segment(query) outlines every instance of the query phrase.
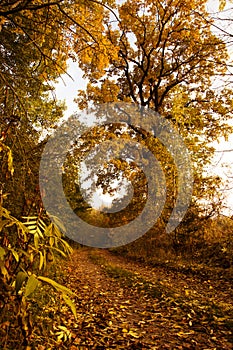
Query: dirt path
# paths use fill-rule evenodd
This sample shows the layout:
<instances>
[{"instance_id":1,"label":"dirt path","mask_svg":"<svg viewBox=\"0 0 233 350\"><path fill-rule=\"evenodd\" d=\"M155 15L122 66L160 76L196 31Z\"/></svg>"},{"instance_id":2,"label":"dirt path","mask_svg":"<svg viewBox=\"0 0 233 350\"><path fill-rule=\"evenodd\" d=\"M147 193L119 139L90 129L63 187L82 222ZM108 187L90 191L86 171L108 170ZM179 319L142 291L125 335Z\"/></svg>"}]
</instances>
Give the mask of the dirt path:
<instances>
[{"instance_id":1,"label":"dirt path","mask_svg":"<svg viewBox=\"0 0 233 350\"><path fill-rule=\"evenodd\" d=\"M77 320L71 314L65 326L72 331L72 340L67 348L72 350L77 349L197 349L228 349L233 349L232 334L232 293L231 286L228 282L210 281L205 282L187 276L170 272L164 269L147 268L140 265L115 256L104 250L79 249L74 251L71 261L63 267L63 273L66 278L65 283L76 292Z\"/></svg>"},{"instance_id":2,"label":"dirt path","mask_svg":"<svg viewBox=\"0 0 233 350\"><path fill-rule=\"evenodd\" d=\"M178 294L184 297L188 296L193 299L198 298L203 302L204 300L219 304L223 303L224 304L228 302L232 305L233 299L233 285L231 281L226 281L222 279L209 280L206 278L200 278L191 274L189 275L179 272L159 267L154 268L130 261L122 257L116 256L105 250L98 251L99 255L112 262L115 266L120 266L128 270L139 274L150 281L160 281L165 287L170 288Z\"/></svg>"}]
</instances>

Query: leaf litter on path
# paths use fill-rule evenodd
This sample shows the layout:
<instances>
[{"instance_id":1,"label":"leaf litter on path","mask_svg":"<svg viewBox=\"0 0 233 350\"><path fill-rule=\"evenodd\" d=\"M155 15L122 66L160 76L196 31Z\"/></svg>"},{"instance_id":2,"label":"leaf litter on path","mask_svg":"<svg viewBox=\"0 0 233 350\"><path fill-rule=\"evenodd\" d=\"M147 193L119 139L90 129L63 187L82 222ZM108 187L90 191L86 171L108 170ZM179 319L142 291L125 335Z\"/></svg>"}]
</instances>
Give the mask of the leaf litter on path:
<instances>
[{"instance_id":1,"label":"leaf litter on path","mask_svg":"<svg viewBox=\"0 0 233 350\"><path fill-rule=\"evenodd\" d=\"M66 285L76 293L75 301L77 310L76 320L67 308L66 317L64 324L71 333L71 339L61 348L78 349L162 349L227 349L231 349L233 344L232 333L232 296L229 284L225 284L226 288L217 289L218 281L204 283L196 277L191 278L181 274L177 275L162 268L143 267L138 264L113 255L106 250L90 249L79 249L74 251L71 260L62 267Z\"/></svg>"}]
</instances>

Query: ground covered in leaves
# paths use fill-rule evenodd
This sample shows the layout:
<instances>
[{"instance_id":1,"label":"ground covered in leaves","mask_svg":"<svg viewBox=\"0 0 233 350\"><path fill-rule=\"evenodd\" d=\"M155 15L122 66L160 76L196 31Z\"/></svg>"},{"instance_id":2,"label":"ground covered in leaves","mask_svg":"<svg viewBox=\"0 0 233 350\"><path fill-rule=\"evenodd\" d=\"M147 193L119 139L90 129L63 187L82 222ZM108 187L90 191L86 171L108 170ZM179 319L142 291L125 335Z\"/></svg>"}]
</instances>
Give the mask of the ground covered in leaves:
<instances>
[{"instance_id":1,"label":"ground covered in leaves","mask_svg":"<svg viewBox=\"0 0 233 350\"><path fill-rule=\"evenodd\" d=\"M202 277L184 274L161 267L152 268L114 255L106 250L90 249L79 249L74 251L71 260L61 266L61 281L77 293L74 299L77 310L77 318L74 317L69 309L65 310L65 317L61 318L60 328L57 328L59 340L56 347L62 349L200 349L233 349L233 303L232 282L224 280L207 280ZM38 349L46 349L42 344L38 345Z\"/></svg>"}]
</instances>

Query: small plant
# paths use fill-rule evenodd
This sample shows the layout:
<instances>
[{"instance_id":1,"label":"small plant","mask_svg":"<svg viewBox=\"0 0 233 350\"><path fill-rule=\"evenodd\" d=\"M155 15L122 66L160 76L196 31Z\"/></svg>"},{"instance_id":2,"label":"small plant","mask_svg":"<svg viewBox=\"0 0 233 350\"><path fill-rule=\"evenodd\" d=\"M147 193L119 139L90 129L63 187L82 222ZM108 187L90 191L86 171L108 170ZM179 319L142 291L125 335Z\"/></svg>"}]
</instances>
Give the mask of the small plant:
<instances>
[{"instance_id":1,"label":"small plant","mask_svg":"<svg viewBox=\"0 0 233 350\"><path fill-rule=\"evenodd\" d=\"M9 328L18 329L17 334L20 333L21 346L26 346L28 343L33 330L33 326L29 311L30 305L30 297L37 288L43 287L43 284L48 284L61 294L64 301L71 309L76 317L76 311L75 306L71 298L74 294L70 289L58 283L54 280L46 276L49 267L55 261L55 257L59 254L66 258L72 251L70 245L65 241L60 229L61 225L58 219L54 218L55 223L48 223L39 216L23 217L24 222L17 219L11 215L9 211L0 204L0 286L1 298L0 302L1 314L0 322L2 330L1 338L3 342L1 346L5 348L8 336ZM5 332L6 324L8 331Z\"/></svg>"}]
</instances>

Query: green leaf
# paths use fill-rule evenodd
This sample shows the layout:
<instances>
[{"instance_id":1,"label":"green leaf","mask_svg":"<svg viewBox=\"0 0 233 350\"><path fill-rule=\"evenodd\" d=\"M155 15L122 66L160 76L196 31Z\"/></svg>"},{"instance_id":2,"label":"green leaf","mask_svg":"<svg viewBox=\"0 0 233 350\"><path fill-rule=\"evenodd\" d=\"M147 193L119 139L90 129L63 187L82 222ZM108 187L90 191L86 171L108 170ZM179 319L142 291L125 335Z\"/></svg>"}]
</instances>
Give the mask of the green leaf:
<instances>
[{"instance_id":1,"label":"green leaf","mask_svg":"<svg viewBox=\"0 0 233 350\"><path fill-rule=\"evenodd\" d=\"M29 232L34 235L37 231L37 228L33 230L29 229Z\"/></svg>"},{"instance_id":2,"label":"green leaf","mask_svg":"<svg viewBox=\"0 0 233 350\"><path fill-rule=\"evenodd\" d=\"M27 278L27 274L24 272L20 271L20 273L19 271L16 277L16 281L15 286L16 293L18 293L23 283L26 279Z\"/></svg>"},{"instance_id":3,"label":"green leaf","mask_svg":"<svg viewBox=\"0 0 233 350\"><path fill-rule=\"evenodd\" d=\"M5 226L9 224L10 222L10 220L9 220L5 219L7 220L2 220L0 223L0 233L4 227Z\"/></svg>"},{"instance_id":4,"label":"green leaf","mask_svg":"<svg viewBox=\"0 0 233 350\"><path fill-rule=\"evenodd\" d=\"M37 231L39 235L42 239L44 238L43 234L39 226L37 226Z\"/></svg>"},{"instance_id":5,"label":"green leaf","mask_svg":"<svg viewBox=\"0 0 233 350\"><path fill-rule=\"evenodd\" d=\"M0 245L0 260L3 260L5 253L4 247L3 249Z\"/></svg>"},{"instance_id":6,"label":"green leaf","mask_svg":"<svg viewBox=\"0 0 233 350\"><path fill-rule=\"evenodd\" d=\"M61 291L64 295L64 291L66 294L75 295L75 293L73 292L68 288L62 285L47 277L42 276L38 276L38 280L44 281L45 282L53 286L56 290Z\"/></svg>"},{"instance_id":7,"label":"green leaf","mask_svg":"<svg viewBox=\"0 0 233 350\"><path fill-rule=\"evenodd\" d=\"M77 318L77 314L75 305L71 299L65 294L63 292L62 296L65 302L70 308L72 312L75 317L76 318Z\"/></svg>"},{"instance_id":8,"label":"green leaf","mask_svg":"<svg viewBox=\"0 0 233 350\"><path fill-rule=\"evenodd\" d=\"M27 219L28 220L32 219L36 219L39 217L35 216L22 216L23 219ZM35 222L36 222L36 221L35 220Z\"/></svg>"},{"instance_id":9,"label":"green leaf","mask_svg":"<svg viewBox=\"0 0 233 350\"><path fill-rule=\"evenodd\" d=\"M38 284L38 280L35 276L35 275L32 274L29 278L26 285L25 292L25 297L27 297L31 294L33 293L36 288Z\"/></svg>"},{"instance_id":10,"label":"green leaf","mask_svg":"<svg viewBox=\"0 0 233 350\"><path fill-rule=\"evenodd\" d=\"M52 216L52 218L54 222L54 223L57 227L59 230L60 228L63 233L66 232L65 226L64 225L61 219L60 219L56 216Z\"/></svg>"},{"instance_id":11,"label":"green leaf","mask_svg":"<svg viewBox=\"0 0 233 350\"><path fill-rule=\"evenodd\" d=\"M44 231L45 230L47 226L42 219L39 219L38 224L39 227Z\"/></svg>"},{"instance_id":12,"label":"green leaf","mask_svg":"<svg viewBox=\"0 0 233 350\"><path fill-rule=\"evenodd\" d=\"M28 224L28 229L31 233L32 232L35 230L36 231L37 226L33 224L32 226L31 222L29 226Z\"/></svg>"},{"instance_id":13,"label":"green leaf","mask_svg":"<svg viewBox=\"0 0 233 350\"><path fill-rule=\"evenodd\" d=\"M13 161L12 151L11 151L10 147L9 147L2 142L0 140L0 153L2 150L5 151L7 154L7 160L8 170L11 174L12 176L14 172Z\"/></svg>"},{"instance_id":14,"label":"green leaf","mask_svg":"<svg viewBox=\"0 0 233 350\"><path fill-rule=\"evenodd\" d=\"M13 253L12 254L14 257L17 263L18 261L19 263L19 256L17 252L18 251L13 250L15 249L11 249L9 250Z\"/></svg>"},{"instance_id":15,"label":"green leaf","mask_svg":"<svg viewBox=\"0 0 233 350\"><path fill-rule=\"evenodd\" d=\"M43 255L41 251L39 251L40 258L39 265L39 270L41 270L44 263L44 259Z\"/></svg>"},{"instance_id":16,"label":"green leaf","mask_svg":"<svg viewBox=\"0 0 233 350\"><path fill-rule=\"evenodd\" d=\"M47 265L46 261L47 253L45 248L43 252L44 253L43 258L44 266L44 270L45 270Z\"/></svg>"},{"instance_id":17,"label":"green leaf","mask_svg":"<svg viewBox=\"0 0 233 350\"><path fill-rule=\"evenodd\" d=\"M54 238L52 235L49 239L49 243L51 247L54 245Z\"/></svg>"},{"instance_id":18,"label":"green leaf","mask_svg":"<svg viewBox=\"0 0 233 350\"><path fill-rule=\"evenodd\" d=\"M69 243L62 239L61 240L62 245L63 243L63 247L64 251L65 251L69 254L73 252L73 248L69 245Z\"/></svg>"},{"instance_id":19,"label":"green leaf","mask_svg":"<svg viewBox=\"0 0 233 350\"><path fill-rule=\"evenodd\" d=\"M51 226L51 231L53 235L60 238L61 236L62 238L62 234L61 232L56 224L52 223Z\"/></svg>"},{"instance_id":20,"label":"green leaf","mask_svg":"<svg viewBox=\"0 0 233 350\"><path fill-rule=\"evenodd\" d=\"M34 244L36 249L38 249L39 243L39 237L38 233L35 233L34 236Z\"/></svg>"},{"instance_id":21,"label":"green leaf","mask_svg":"<svg viewBox=\"0 0 233 350\"><path fill-rule=\"evenodd\" d=\"M46 245L45 247L56 251L60 254L65 257L67 257L67 254L62 251L61 249L54 247L48 246Z\"/></svg>"},{"instance_id":22,"label":"green leaf","mask_svg":"<svg viewBox=\"0 0 233 350\"><path fill-rule=\"evenodd\" d=\"M2 262L0 265L1 273L5 276L9 277L9 276L8 272L6 268L3 264Z\"/></svg>"}]
</instances>

